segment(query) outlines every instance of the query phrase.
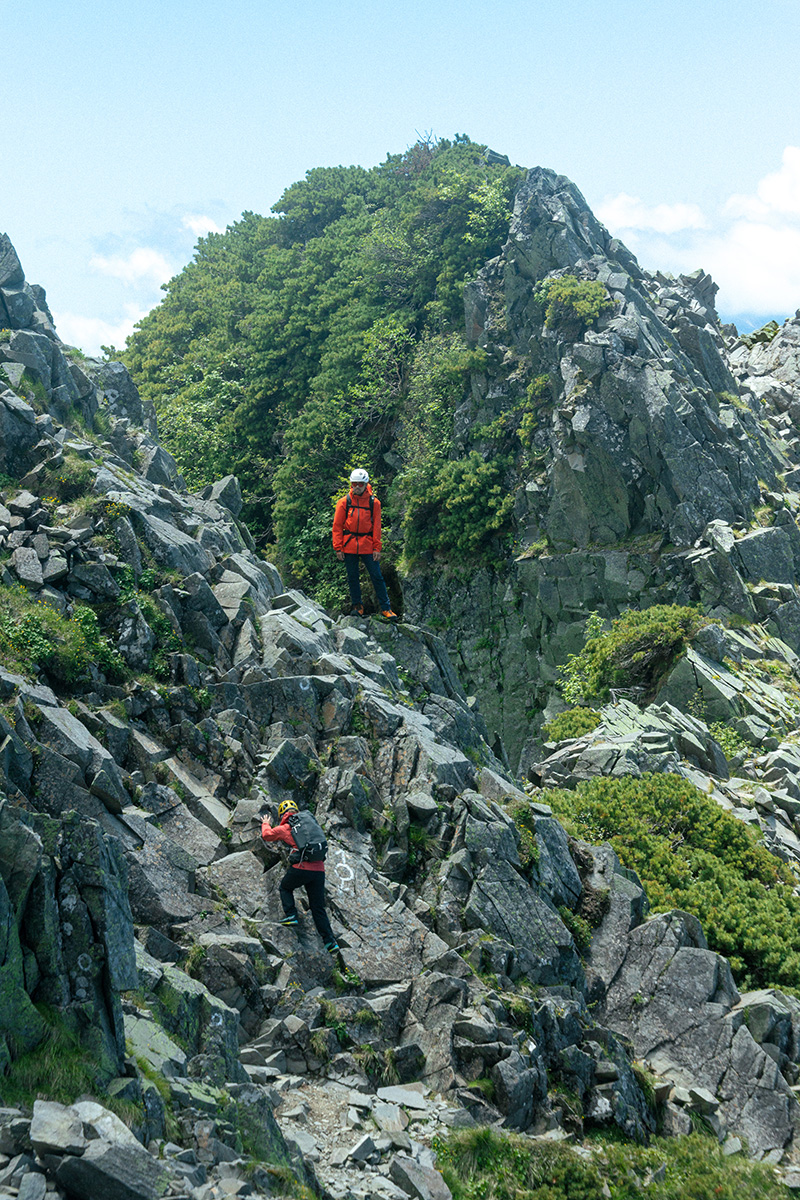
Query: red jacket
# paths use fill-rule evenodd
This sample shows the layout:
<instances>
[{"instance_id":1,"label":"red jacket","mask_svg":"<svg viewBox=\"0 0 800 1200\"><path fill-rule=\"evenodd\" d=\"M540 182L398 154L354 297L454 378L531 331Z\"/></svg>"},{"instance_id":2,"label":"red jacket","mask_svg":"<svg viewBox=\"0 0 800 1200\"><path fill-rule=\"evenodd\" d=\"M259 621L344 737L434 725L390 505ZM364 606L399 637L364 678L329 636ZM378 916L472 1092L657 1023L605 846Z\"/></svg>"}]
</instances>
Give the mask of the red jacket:
<instances>
[{"instance_id":1,"label":"red jacket","mask_svg":"<svg viewBox=\"0 0 800 1200\"><path fill-rule=\"evenodd\" d=\"M293 850L297 850L298 848L288 823L292 812L288 812L283 815L277 826L272 827L266 819L262 822L261 835L264 840L270 842L284 842ZM317 862L303 862L290 865L300 870L325 870L324 860Z\"/></svg>"},{"instance_id":2,"label":"red jacket","mask_svg":"<svg viewBox=\"0 0 800 1200\"><path fill-rule=\"evenodd\" d=\"M360 554L370 554L381 549L381 502L372 496L371 484L368 484L363 494L359 496L349 490L350 509L347 513L347 496L342 497L337 503L334 517L332 535L333 547L336 552ZM370 514L370 497L373 502Z\"/></svg>"}]
</instances>

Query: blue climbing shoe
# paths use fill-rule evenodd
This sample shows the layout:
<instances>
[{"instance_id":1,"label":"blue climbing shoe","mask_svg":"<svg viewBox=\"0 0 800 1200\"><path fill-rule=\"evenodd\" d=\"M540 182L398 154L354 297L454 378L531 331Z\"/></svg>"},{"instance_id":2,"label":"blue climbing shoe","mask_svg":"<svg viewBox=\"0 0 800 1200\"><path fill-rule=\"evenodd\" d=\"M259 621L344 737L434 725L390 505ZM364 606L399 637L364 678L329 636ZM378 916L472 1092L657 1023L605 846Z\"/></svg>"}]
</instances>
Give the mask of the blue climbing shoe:
<instances>
[{"instance_id":1,"label":"blue climbing shoe","mask_svg":"<svg viewBox=\"0 0 800 1200\"><path fill-rule=\"evenodd\" d=\"M334 955L338 954L340 949L338 944L335 940L325 944L325 949L329 954Z\"/></svg>"},{"instance_id":2,"label":"blue climbing shoe","mask_svg":"<svg viewBox=\"0 0 800 1200\"><path fill-rule=\"evenodd\" d=\"M299 920L296 914L283 918L280 922L281 925L294 927L299 926Z\"/></svg>"}]
</instances>

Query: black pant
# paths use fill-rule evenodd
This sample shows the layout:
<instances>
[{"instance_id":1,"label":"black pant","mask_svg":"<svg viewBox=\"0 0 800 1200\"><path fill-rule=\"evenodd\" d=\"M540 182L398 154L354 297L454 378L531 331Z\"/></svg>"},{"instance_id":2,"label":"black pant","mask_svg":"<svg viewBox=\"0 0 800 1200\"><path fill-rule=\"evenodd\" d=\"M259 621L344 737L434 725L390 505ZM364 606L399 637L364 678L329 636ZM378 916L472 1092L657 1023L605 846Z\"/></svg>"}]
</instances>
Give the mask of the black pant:
<instances>
[{"instance_id":1,"label":"black pant","mask_svg":"<svg viewBox=\"0 0 800 1200\"><path fill-rule=\"evenodd\" d=\"M363 561L369 575L375 591L379 606L383 610L391 610L391 605L379 562L373 558L371 554L345 553L344 558L351 601L354 606L360 606L362 601L359 573L359 564Z\"/></svg>"},{"instance_id":2,"label":"black pant","mask_svg":"<svg viewBox=\"0 0 800 1200\"><path fill-rule=\"evenodd\" d=\"M294 890L301 886L305 888L312 917L317 930L326 945L336 941L325 908L325 871L302 870L290 865L279 885L279 894L285 916L296 916Z\"/></svg>"}]
</instances>

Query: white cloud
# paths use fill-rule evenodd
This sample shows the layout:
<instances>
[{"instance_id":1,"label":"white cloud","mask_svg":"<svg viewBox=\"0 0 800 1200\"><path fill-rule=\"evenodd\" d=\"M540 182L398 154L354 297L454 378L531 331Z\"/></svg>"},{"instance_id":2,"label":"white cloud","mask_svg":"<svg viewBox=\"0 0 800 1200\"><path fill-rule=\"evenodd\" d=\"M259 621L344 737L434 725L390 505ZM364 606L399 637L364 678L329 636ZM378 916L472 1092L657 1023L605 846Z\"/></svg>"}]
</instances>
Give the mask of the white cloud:
<instances>
[{"instance_id":1,"label":"white cloud","mask_svg":"<svg viewBox=\"0 0 800 1200\"><path fill-rule=\"evenodd\" d=\"M720 287L718 302L731 312L753 312L784 316L794 312L800 305L800 222L775 226L767 223L741 220L734 223L723 236L708 244L705 250L708 269Z\"/></svg>"},{"instance_id":2,"label":"white cloud","mask_svg":"<svg viewBox=\"0 0 800 1200\"><path fill-rule=\"evenodd\" d=\"M216 224L213 219L205 215L187 214L183 219L183 224L184 228L189 229L197 238L205 236L209 233L215 233L219 234L225 231Z\"/></svg>"},{"instance_id":3,"label":"white cloud","mask_svg":"<svg viewBox=\"0 0 800 1200\"><path fill-rule=\"evenodd\" d=\"M598 206L598 215L611 232L627 240L645 266L684 273L701 267L708 271L720 287L716 304L724 320L745 313L782 319L800 307L800 147L786 146L780 168L759 180L751 194L733 194L721 207L715 217L707 220L694 203L646 207L638 198L622 193Z\"/></svg>"},{"instance_id":4,"label":"white cloud","mask_svg":"<svg viewBox=\"0 0 800 1200\"><path fill-rule=\"evenodd\" d=\"M598 207L597 216L611 231L632 230L650 230L663 234L673 234L684 230L705 228L707 223L702 211L697 205L688 203L662 204L648 207L638 198L623 192L614 197L608 198Z\"/></svg>"},{"instance_id":5,"label":"white cloud","mask_svg":"<svg viewBox=\"0 0 800 1200\"><path fill-rule=\"evenodd\" d=\"M57 331L61 339L66 343L77 347L90 356L99 355L103 344L123 348L126 337L131 333L136 322L146 315L147 310L134 305L126 305L126 316L118 322L110 322L100 318L83 316L79 314L68 312L54 314Z\"/></svg>"},{"instance_id":6,"label":"white cloud","mask_svg":"<svg viewBox=\"0 0 800 1200\"><path fill-rule=\"evenodd\" d=\"M119 256L106 257L99 255L93 256L89 263L89 268L121 280L128 285L143 282L159 285L172 278L174 271L167 259L154 248L140 247L131 252L127 257Z\"/></svg>"},{"instance_id":7,"label":"white cloud","mask_svg":"<svg viewBox=\"0 0 800 1200\"><path fill-rule=\"evenodd\" d=\"M729 198L724 210L729 216L760 220L790 216L800 219L800 147L787 146L783 152L781 169L766 176L758 183L755 196L734 195Z\"/></svg>"}]
</instances>

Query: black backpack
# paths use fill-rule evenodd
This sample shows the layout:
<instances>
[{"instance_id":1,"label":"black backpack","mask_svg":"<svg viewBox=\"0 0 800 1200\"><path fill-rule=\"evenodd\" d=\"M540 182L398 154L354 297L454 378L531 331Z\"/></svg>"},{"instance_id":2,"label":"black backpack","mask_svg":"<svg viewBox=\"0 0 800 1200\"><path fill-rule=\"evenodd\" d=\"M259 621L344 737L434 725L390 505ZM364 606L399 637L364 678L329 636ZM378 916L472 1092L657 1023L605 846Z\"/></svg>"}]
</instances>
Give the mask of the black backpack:
<instances>
[{"instance_id":1,"label":"black backpack","mask_svg":"<svg viewBox=\"0 0 800 1200\"><path fill-rule=\"evenodd\" d=\"M303 862L319 862L325 860L327 853L327 841L323 831L309 811L295 812L289 817L288 822L293 837L298 848L290 854L290 862L293 866Z\"/></svg>"}]
</instances>

